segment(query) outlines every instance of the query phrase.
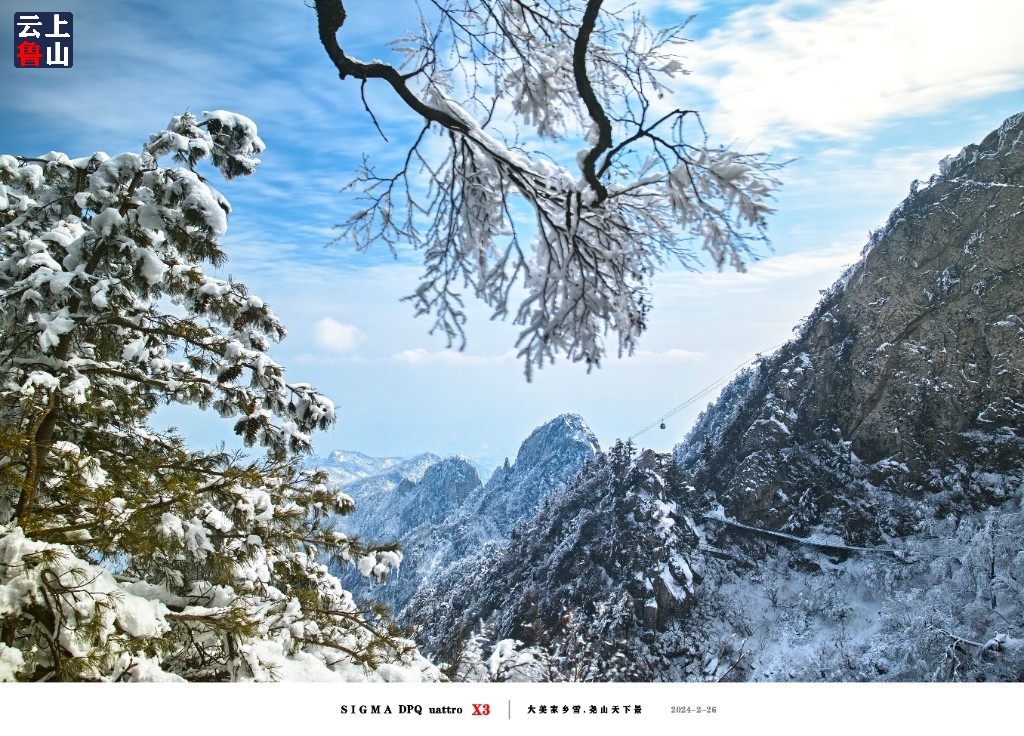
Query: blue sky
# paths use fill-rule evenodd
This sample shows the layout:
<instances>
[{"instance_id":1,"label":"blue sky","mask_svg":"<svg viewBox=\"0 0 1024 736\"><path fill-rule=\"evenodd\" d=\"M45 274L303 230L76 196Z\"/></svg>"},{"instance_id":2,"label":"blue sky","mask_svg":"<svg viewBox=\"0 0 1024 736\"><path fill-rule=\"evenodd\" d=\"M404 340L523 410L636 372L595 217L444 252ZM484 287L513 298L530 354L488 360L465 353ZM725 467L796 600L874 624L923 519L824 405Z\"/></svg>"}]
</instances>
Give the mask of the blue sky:
<instances>
[{"instance_id":1,"label":"blue sky","mask_svg":"<svg viewBox=\"0 0 1024 736\"><path fill-rule=\"evenodd\" d=\"M351 215L354 204L339 192L365 153L383 168L403 154L402 140L417 130L416 121L384 88L370 88L367 96L391 143L384 143L362 106L357 85L340 81L317 40L314 13L299 0L250 0L245 3L180 0L164 3L100 0L3 0L3 38L12 39L14 11L61 10L75 13L74 68L30 71L1 66L0 153L31 155L56 150L75 156L138 150L145 138L183 110L227 109L252 117L268 147L255 177L215 184L234 206L224 244L231 260L221 273L241 280L271 305L289 327L289 337L272 352L292 380L311 382L336 402L339 425L315 439L318 452L348 448L374 455L464 454L489 468L514 451L533 428L563 411L579 412L605 444L637 432L754 355L787 340L797 324L908 191L911 180L936 172L938 160L985 135L1008 116L1024 109L1024 5L1016 0L975 0L971 3L918 0L723 2L646 0L636 3L654 19L668 21L694 12L686 54L690 73L676 87L681 104L701 110L713 140L787 161L769 230L773 245L746 274L668 270L654 280L650 328L633 358L610 359L594 373L564 361L539 371L528 385L514 356L515 326L490 320L485 308L471 307L466 352L452 352L400 298L415 288L419 271L416 253L362 252L334 240L333 225ZM386 43L414 24L414 3L350 1L343 39L347 52L362 59L389 58ZM664 451L680 439L713 393L636 440ZM230 438L230 423L178 413L169 416L203 445Z\"/></svg>"}]
</instances>

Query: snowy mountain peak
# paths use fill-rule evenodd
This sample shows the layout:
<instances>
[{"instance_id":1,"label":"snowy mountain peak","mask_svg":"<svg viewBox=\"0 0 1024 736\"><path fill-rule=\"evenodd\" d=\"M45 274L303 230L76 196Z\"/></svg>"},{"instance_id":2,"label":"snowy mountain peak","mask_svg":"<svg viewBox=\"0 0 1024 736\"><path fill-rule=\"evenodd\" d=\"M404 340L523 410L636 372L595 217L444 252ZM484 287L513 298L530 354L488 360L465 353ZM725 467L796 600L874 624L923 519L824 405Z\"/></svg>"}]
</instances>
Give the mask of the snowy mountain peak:
<instances>
[{"instance_id":1,"label":"snowy mountain peak","mask_svg":"<svg viewBox=\"0 0 1024 736\"><path fill-rule=\"evenodd\" d=\"M475 466L468 458L461 456L450 456L427 468L419 482L405 480L396 489L395 507L401 508L399 515L403 531L424 524L436 524L455 514L469 496L481 488L481 482Z\"/></svg>"},{"instance_id":2,"label":"snowy mountain peak","mask_svg":"<svg viewBox=\"0 0 1024 736\"><path fill-rule=\"evenodd\" d=\"M559 448L567 444L579 447L589 446L593 453L600 452L599 443L596 436L580 415L572 413L565 413L536 428L521 445L517 455L516 464L533 462L537 457L544 454L550 448Z\"/></svg>"},{"instance_id":3,"label":"snowy mountain peak","mask_svg":"<svg viewBox=\"0 0 1024 736\"><path fill-rule=\"evenodd\" d=\"M400 612L416 591L431 584L433 577L448 565L479 553L489 542L504 539L515 524L533 513L544 498L563 488L579 469L597 454L598 440L580 416L566 413L535 429L519 448L515 462L498 467L484 486L474 464L464 456L451 456L430 465L419 478L402 479L384 491L362 494L363 486L379 486L382 482L372 477L351 485L350 492L357 504L354 531L368 539L400 541L405 556L400 575L388 581L385 587L373 590L373 596ZM346 584L355 592L364 592L368 585L353 575L346 575Z\"/></svg>"}]
</instances>

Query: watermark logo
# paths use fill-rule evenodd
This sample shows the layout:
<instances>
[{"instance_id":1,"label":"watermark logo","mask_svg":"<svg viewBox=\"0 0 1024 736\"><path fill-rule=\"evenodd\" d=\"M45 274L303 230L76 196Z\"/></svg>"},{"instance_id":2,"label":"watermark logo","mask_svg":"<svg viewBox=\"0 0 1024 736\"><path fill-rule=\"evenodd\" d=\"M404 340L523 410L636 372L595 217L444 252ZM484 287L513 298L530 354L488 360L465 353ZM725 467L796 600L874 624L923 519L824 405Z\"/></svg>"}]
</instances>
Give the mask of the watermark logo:
<instances>
[{"instance_id":1,"label":"watermark logo","mask_svg":"<svg viewBox=\"0 0 1024 736\"><path fill-rule=\"evenodd\" d=\"M69 12L56 12L27 11L14 13L14 65L18 68L70 68L73 64L73 14Z\"/></svg>"}]
</instances>

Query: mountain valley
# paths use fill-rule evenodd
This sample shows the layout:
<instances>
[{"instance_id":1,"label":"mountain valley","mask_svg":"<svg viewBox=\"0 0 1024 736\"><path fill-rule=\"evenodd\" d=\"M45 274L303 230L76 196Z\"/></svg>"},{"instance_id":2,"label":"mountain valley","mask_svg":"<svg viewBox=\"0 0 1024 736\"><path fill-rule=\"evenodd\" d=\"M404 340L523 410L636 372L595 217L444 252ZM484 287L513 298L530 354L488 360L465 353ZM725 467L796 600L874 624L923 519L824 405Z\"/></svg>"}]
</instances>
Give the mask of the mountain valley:
<instances>
[{"instance_id":1,"label":"mountain valley","mask_svg":"<svg viewBox=\"0 0 1024 736\"><path fill-rule=\"evenodd\" d=\"M344 467L344 458L326 463L361 510L343 522L365 538L402 545L402 569L382 586L344 578L355 593L388 603L400 623L413 627L422 650L453 680L666 681L969 681L1024 679L1024 222L1024 117L1022 113L940 165L940 173L919 184L871 237L860 259L828 290L788 344L734 378L671 454L658 454L619 440L603 452L580 416L563 415L537 429L485 485L467 459L424 456Z\"/></svg>"}]
</instances>

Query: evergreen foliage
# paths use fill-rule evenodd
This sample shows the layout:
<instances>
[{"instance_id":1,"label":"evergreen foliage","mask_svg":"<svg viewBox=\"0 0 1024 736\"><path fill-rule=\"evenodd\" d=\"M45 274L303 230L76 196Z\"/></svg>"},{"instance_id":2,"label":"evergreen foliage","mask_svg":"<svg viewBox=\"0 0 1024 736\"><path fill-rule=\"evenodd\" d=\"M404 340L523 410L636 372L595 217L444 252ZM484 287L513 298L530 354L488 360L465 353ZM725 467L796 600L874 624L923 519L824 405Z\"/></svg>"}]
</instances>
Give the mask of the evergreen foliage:
<instances>
[{"instance_id":1,"label":"evergreen foliage","mask_svg":"<svg viewBox=\"0 0 1024 736\"><path fill-rule=\"evenodd\" d=\"M420 628L419 641L432 656L450 662L449 669L463 679L490 680L487 668L476 664L501 651L508 663L529 656L515 676L540 681L645 681L669 678L697 653L682 654L686 614L695 599L700 559L694 534L679 505L668 497L670 458L647 450L638 454L631 442L618 442L586 464L568 485L546 497L533 517L522 520L512 531L510 539L445 570L429 588L421 589L404 612L407 619Z\"/></svg>"},{"instance_id":2,"label":"evergreen foliage","mask_svg":"<svg viewBox=\"0 0 1024 736\"><path fill-rule=\"evenodd\" d=\"M34 159L0 156L0 680L213 680L419 678L434 672L385 618L357 607L324 562L327 557L355 562L366 575L383 576L401 557L394 550L365 548L331 527L330 516L352 511L352 499L328 485L325 472L305 470L300 461L311 450L310 434L335 422L334 404L305 383L291 383L266 351L286 333L270 308L239 283L208 276L202 268L226 261L217 239L225 232L230 206L199 172L206 161L227 179L253 174L264 147L251 120L227 111L176 116L137 153L72 159L55 152ZM237 452L192 450L178 434L150 426L155 409L169 403L193 405L234 419L234 432L266 455L255 460Z\"/></svg>"}]
</instances>

